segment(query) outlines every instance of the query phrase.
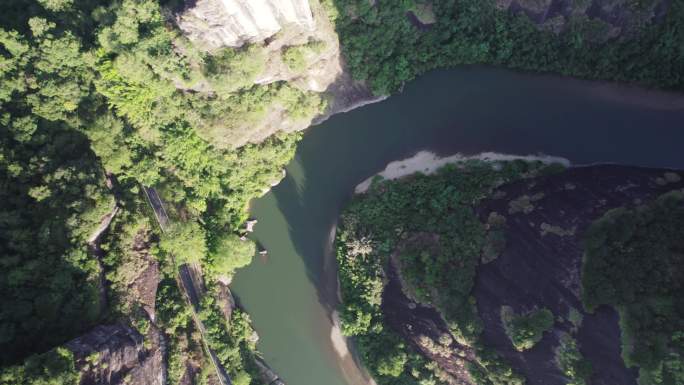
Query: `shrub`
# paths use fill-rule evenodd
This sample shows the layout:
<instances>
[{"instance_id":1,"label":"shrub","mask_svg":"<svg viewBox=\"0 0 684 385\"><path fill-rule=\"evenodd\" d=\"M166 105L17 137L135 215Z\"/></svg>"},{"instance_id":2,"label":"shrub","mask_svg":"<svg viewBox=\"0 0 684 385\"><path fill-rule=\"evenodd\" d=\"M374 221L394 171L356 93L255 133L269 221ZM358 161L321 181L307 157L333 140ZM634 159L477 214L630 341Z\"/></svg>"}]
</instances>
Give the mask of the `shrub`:
<instances>
[{"instance_id":1,"label":"shrub","mask_svg":"<svg viewBox=\"0 0 684 385\"><path fill-rule=\"evenodd\" d=\"M43 354L36 355L29 357L23 365L4 368L0 371L0 384L7 385L74 385L78 384L80 377L79 373L76 371L73 353L67 349L60 347Z\"/></svg>"},{"instance_id":2,"label":"shrub","mask_svg":"<svg viewBox=\"0 0 684 385\"><path fill-rule=\"evenodd\" d=\"M559 346L555 349L555 360L563 375L567 377L569 381L566 385L586 385L592 373L592 366L590 362L584 358L578 348L577 343L573 337L566 333L561 334Z\"/></svg>"},{"instance_id":3,"label":"shrub","mask_svg":"<svg viewBox=\"0 0 684 385\"><path fill-rule=\"evenodd\" d=\"M166 233L162 238L159 245L162 250L174 256L177 264L190 263L200 263L207 253L207 249L204 229L195 221L189 222L174 224Z\"/></svg>"},{"instance_id":4,"label":"shrub","mask_svg":"<svg viewBox=\"0 0 684 385\"><path fill-rule=\"evenodd\" d=\"M307 61L311 59L314 56L321 53L325 47L325 43L322 41L311 41L305 44L296 46L287 46L282 49L282 60L293 72L301 72L305 70L307 66Z\"/></svg>"},{"instance_id":5,"label":"shrub","mask_svg":"<svg viewBox=\"0 0 684 385\"><path fill-rule=\"evenodd\" d=\"M236 235L231 233L221 235L215 240L215 244L211 253L211 260L209 264L214 275L231 276L236 269L243 267L249 264L256 251L256 246L253 241L246 239L242 239Z\"/></svg>"},{"instance_id":6,"label":"shrub","mask_svg":"<svg viewBox=\"0 0 684 385\"><path fill-rule=\"evenodd\" d=\"M530 349L542 339L543 333L551 329L554 323L554 317L552 312L547 309L540 309L534 310L525 314L516 315L511 308L507 306L503 306L501 310L501 318L505 331L516 350L521 351Z\"/></svg>"}]
</instances>

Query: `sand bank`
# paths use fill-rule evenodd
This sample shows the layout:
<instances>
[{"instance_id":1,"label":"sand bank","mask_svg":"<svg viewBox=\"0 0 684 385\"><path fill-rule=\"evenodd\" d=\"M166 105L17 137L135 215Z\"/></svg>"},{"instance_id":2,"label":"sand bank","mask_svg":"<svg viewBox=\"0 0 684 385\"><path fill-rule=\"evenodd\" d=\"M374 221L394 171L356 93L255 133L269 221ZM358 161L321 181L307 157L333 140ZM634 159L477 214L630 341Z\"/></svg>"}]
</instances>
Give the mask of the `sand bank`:
<instances>
[{"instance_id":1,"label":"sand bank","mask_svg":"<svg viewBox=\"0 0 684 385\"><path fill-rule=\"evenodd\" d=\"M569 160L559 157L540 155L532 155L522 156L505 154L490 152L481 153L477 155L469 156L465 156L461 154L457 154L445 157L441 157L429 151L421 151L409 158L389 163L384 170L368 178L355 187L355 193L363 193L367 191L370 186L373 179L377 176L387 180L393 180L419 172L428 175L433 173L448 164L453 164L469 160L478 160L488 162L494 162L520 160L533 161L541 161L545 163L559 163L567 166L571 166Z\"/></svg>"}]
</instances>

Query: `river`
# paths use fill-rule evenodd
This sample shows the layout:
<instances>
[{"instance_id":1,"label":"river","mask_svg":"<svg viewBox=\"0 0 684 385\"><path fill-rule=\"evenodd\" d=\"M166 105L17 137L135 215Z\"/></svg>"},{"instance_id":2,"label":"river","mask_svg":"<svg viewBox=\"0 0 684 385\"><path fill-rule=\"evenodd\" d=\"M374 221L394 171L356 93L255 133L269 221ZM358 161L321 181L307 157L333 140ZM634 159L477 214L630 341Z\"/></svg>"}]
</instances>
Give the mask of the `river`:
<instances>
[{"instance_id":1,"label":"river","mask_svg":"<svg viewBox=\"0 0 684 385\"><path fill-rule=\"evenodd\" d=\"M232 286L242 305L249 313L260 336L259 348L265 358L289 385L328 385L361 384L366 382L351 356L340 357L346 347L331 340L332 312L336 304L336 270L330 240L339 212L349 200L356 185L394 160L407 158L421 150L429 150L441 155L460 153L467 155L487 151L524 155L542 153L566 158L575 164L607 162L647 166L684 168L684 96L608 84L548 76L522 74L493 68L470 67L432 72L408 84L402 92L384 101L338 115L308 130L299 144L295 158L287 168L287 177L268 194L252 203L252 215L258 220L253 237L270 252L267 257L256 257L252 264L238 272Z\"/></svg>"}]
</instances>

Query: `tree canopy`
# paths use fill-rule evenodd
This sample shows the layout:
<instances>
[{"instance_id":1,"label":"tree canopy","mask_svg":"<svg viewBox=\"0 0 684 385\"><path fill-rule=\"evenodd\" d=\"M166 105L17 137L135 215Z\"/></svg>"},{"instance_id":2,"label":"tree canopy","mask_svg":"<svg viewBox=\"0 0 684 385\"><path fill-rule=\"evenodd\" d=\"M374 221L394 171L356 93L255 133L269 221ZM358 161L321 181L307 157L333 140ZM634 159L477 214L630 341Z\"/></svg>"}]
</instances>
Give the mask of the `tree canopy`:
<instances>
[{"instance_id":1,"label":"tree canopy","mask_svg":"<svg viewBox=\"0 0 684 385\"><path fill-rule=\"evenodd\" d=\"M684 270L684 238L680 235L684 224L684 194L678 190L660 197L651 203L631 209L625 207L612 210L593 223L586 236L586 251L582 277L583 301L586 308L591 311L602 305L610 305L619 309L622 334L622 354L627 366L639 366L639 383L643 385L665 384L670 385L684 385L684 300L681 295L684 285L680 275Z\"/></svg>"},{"instance_id":2,"label":"tree canopy","mask_svg":"<svg viewBox=\"0 0 684 385\"><path fill-rule=\"evenodd\" d=\"M107 290L117 291L121 282L110 282L130 274L111 270L131 269L131 247L152 248L151 255L162 260L172 253L180 263L194 262L219 275L229 275L249 262L255 245L238 240L239 227L247 216L247 203L283 175L281 170L291 158L300 135L279 133L258 143L252 143L253 127L272 108L283 112L283 116L291 120L310 119L325 107L319 96L286 83L253 84L265 62L258 45L207 52L200 50L178 32L158 0L7 0L0 16L0 185L0 264L7 272L0 277L0 290L4 293L0 310L0 365L17 363L31 354L45 352L110 316L116 307L103 308ZM146 224L145 236L137 240L140 220L146 213L139 185L153 186L159 191L176 226L161 238L159 250L150 245L159 238ZM88 241L116 205L120 210L112 225L114 234L103 234L104 263L98 259Z\"/></svg>"},{"instance_id":3,"label":"tree canopy","mask_svg":"<svg viewBox=\"0 0 684 385\"><path fill-rule=\"evenodd\" d=\"M677 0L670 2L667 14L663 21L643 25L628 36L597 39L597 30L610 28L600 21L589 18L576 18L569 21L566 29L560 33L533 23L524 13L498 9L496 0L379 0L371 2L364 0L327 0L328 9L332 9L343 52L354 78L367 81L376 94L389 94L398 91L404 83L431 69L460 65L487 64L535 72L548 72L585 78L610 80L634 83L651 87L684 90L684 56L682 52L684 40L684 2ZM416 26L407 15L428 4L432 7L435 23L423 29ZM651 2L625 1L619 6L632 9Z\"/></svg>"}]
</instances>

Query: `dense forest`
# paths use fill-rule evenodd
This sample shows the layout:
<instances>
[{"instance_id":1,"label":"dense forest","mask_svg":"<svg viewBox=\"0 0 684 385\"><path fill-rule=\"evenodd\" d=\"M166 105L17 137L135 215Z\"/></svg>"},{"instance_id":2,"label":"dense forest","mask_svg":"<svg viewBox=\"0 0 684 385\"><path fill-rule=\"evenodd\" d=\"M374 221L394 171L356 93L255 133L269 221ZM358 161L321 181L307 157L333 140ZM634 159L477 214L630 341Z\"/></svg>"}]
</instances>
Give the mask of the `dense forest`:
<instances>
[{"instance_id":1,"label":"dense forest","mask_svg":"<svg viewBox=\"0 0 684 385\"><path fill-rule=\"evenodd\" d=\"M197 48L172 27L172 14L155 0L37 0L12 0L4 2L0 22L0 181L0 253L2 305L0 309L0 365L19 364L31 354L45 352L102 321L123 319L139 326L148 322L142 308L127 297L127 281L140 263L132 250L142 244L162 264L166 275L173 277L172 253L178 264L189 262L201 264L209 280L227 276L250 261L255 249L251 242L239 240L239 227L246 218L246 203L282 176L280 171L292 156L299 134L277 134L257 144L249 142L251 126L275 106L286 111L290 119L310 119L326 106L317 94L300 90L284 82L253 85L264 63L259 45L206 51ZM166 237L158 230L139 186L155 186L165 203L175 226ZM226 347L216 346L242 383L251 382L242 365ZM33 383L28 374L14 367L3 371L2 383ZM108 232L100 235L95 231L116 206L118 210ZM238 348L251 332L233 338L230 348L248 353L248 347ZM167 330L172 330L181 315L160 317ZM206 324L213 324L211 306L207 303ZM222 325L210 328L214 335ZM104 253L101 259L94 248Z\"/></svg>"},{"instance_id":2,"label":"dense forest","mask_svg":"<svg viewBox=\"0 0 684 385\"><path fill-rule=\"evenodd\" d=\"M328 0L350 71L356 79L366 80L376 94L387 94L395 92L406 82L431 69L460 65L487 64L535 72L546 72L591 79L602 79L633 83L651 87L684 90L684 1L672 0L666 16L662 22L643 25L628 37L608 38L610 26L591 18L573 18L561 33L548 28L541 28L523 13L510 12L496 8L496 0L379 0L370 2L365 0ZM425 10L429 8L429 25L412 22L408 13L420 16ZM655 1L625 1L619 3L638 9L653 6ZM572 2L578 6L588 2Z\"/></svg>"},{"instance_id":3,"label":"dense forest","mask_svg":"<svg viewBox=\"0 0 684 385\"><path fill-rule=\"evenodd\" d=\"M357 196L344 212L336 240L337 257L340 267L340 282L344 305L340 308L343 333L355 337L365 364L380 384L403 384L434 383L444 376L437 367L424 358L386 326L380 306L388 264L393 263L399 268L408 295L417 302L436 307L447 321L450 332L458 344L468 347L478 357L469 364L470 375L482 384L521 384L525 381L480 341L482 327L471 292L477 267L484 249L491 243L486 226L476 216L472 206L486 197L499 185L518 179L562 170L563 166L519 161L501 163L499 169L478 161L469 161L462 164L446 166L433 176L418 174L406 180L374 182L368 193Z\"/></svg>"},{"instance_id":4,"label":"dense forest","mask_svg":"<svg viewBox=\"0 0 684 385\"><path fill-rule=\"evenodd\" d=\"M340 37L342 50L353 78L367 82L376 95L398 92L406 82L431 69L464 65L493 65L528 71L553 73L589 79L601 79L682 91L684 84L684 1L670 1L667 13L656 22L642 24L622 36L610 37L610 26L597 18L574 17L561 29L538 24L522 12L512 12L498 8L501 2L472 0L400 1L328 0L327 5ZM414 177L410 183L386 182L366 196L356 198L345 212L338 240L338 255L345 304L341 311L345 333L358 339L362 356L380 383L415 383L419 380L432 381L419 372L425 363L411 356L411 350L383 326L379 303L385 277L383 269L392 257L400 268L407 293L414 300L437 307L450 323L451 332L462 343L476 346L481 327L477 321L473 300L469 295L480 249L483 263L492 260L505 245L503 233L495 223L482 224L473 217L467 205L450 206L438 199L453 195L472 205L464 195L463 181L442 186L445 173L435 178ZM648 244L659 243L658 251L639 249L633 255L653 254L654 278L645 278L652 270L641 268L641 264L624 260L613 266L613 278L605 278L607 262L596 262L604 256L594 257L586 281L587 308L592 309L601 303L619 306L625 334L625 363L641 367L641 384L681 384L681 339L675 321L658 334L655 322L669 322L681 318L676 301L664 293L647 305L637 305L646 293L627 290L627 299L615 295L619 288L607 287L614 281L629 285L638 279L646 286L673 288L664 279L677 271L670 259L681 254L678 246L668 246L666 239L652 240ZM526 315L501 314L509 337L518 350L530 349L553 323L553 314L540 310ZM557 354L558 367L575 384L584 384L592 370L569 335L562 338ZM473 378L481 384L514 383L519 377L497 377L484 365L474 365L469 368ZM653 1L620 3L638 12L654 5ZM597 249L605 237L596 231L593 243ZM382 357L394 345L391 365ZM440 234L438 243L426 236L423 232ZM640 276L625 276L634 268L640 271ZM623 246L616 245L613 258L617 258ZM676 232L682 225L671 225L667 230ZM435 221L446 214L450 220ZM506 366L494 357L493 362ZM455 264L459 270L447 268Z\"/></svg>"},{"instance_id":5,"label":"dense forest","mask_svg":"<svg viewBox=\"0 0 684 385\"><path fill-rule=\"evenodd\" d=\"M69 384L77 381L72 354L58 346L98 323L124 321L144 334L153 318L128 288L141 263L159 262L161 271L156 322L169 339L169 383L179 383L185 357L201 360L202 350L196 346L198 332L174 278L180 264L200 265L209 286L199 314L207 329L209 344L237 385L256 383L255 343L248 316L236 309L228 326L218 304L219 282L250 262L256 246L242 237L248 202L282 177L281 170L293 156L299 133L277 133L255 144L252 128L273 109L285 111L288 120L309 121L326 109L326 98L283 81L255 84L267 61L259 44L209 50L196 46L175 28L173 11L181 2L149 0L4 0L0 17L0 184L0 294L0 384ZM501 233L484 228L470 208L497 184L551 169L516 161L496 171L480 164L468 164L465 170L447 169L434 178L417 178L412 187L400 182L383 183L350 206L337 242L345 297L354 298L342 311L344 333L357 337L362 354L381 384L412 383L416 377L430 381L440 374L389 330L383 328L379 305L383 266L404 235L426 229L444 235L436 248L408 244L396 258L414 298L442 310L459 342L476 350L479 358L469 371L486 384L518 384L523 380L479 342L481 328L470 293L480 252L493 259L502 246ZM378 94L396 93L405 82L430 69L465 64L491 64L527 70L631 82L654 87L684 90L683 1L673 0L666 18L629 38L599 42L592 40L590 25L578 23L560 36L540 29L523 16L496 10L493 0L447 0L430 2L434 23L419 29L406 15L427 9L424 1L325 0L324 4L335 24L350 73ZM671 291L645 309L631 303L645 291L620 299L596 281L586 307L608 304L620 307L630 337L644 336L627 358L644 369L643 377L668 380L682 371L677 364L684 338L677 334L669 342L660 334L646 333L661 312L682 312ZM307 57L323 50L323 42L313 41L283 48L281 60L293 71L301 71ZM163 234L145 200L142 186L153 186L167 205L173 225ZM567 342L567 371L580 371L577 348ZM648 234L634 234L635 242L668 242ZM521 328L527 339L537 339L543 327ZM106 232L97 231L110 215L114 217ZM669 272L654 268L657 283ZM448 212L448 222L433 221L442 212ZM662 260L681 254L658 251ZM624 218L640 217L647 214L624 212ZM589 256L589 262L615 256Z\"/></svg>"}]
</instances>

